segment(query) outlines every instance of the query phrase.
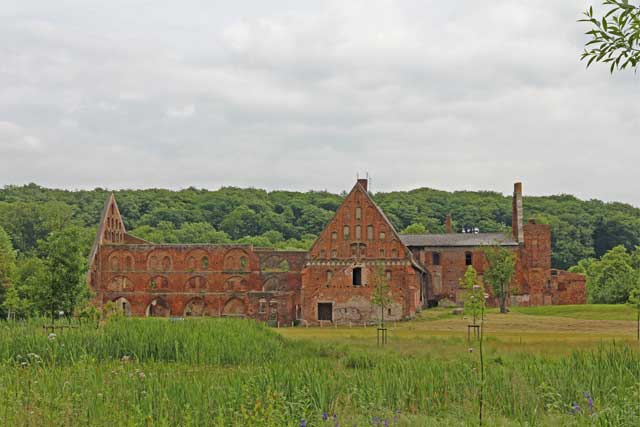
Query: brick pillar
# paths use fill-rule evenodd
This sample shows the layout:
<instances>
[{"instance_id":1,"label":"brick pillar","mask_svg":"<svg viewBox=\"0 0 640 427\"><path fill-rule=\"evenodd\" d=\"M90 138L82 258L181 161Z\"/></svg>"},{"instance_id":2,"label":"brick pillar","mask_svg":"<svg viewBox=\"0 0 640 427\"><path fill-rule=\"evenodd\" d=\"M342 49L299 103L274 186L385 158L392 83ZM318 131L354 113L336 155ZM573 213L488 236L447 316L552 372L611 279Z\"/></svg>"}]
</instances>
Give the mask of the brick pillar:
<instances>
[{"instance_id":1,"label":"brick pillar","mask_svg":"<svg viewBox=\"0 0 640 427\"><path fill-rule=\"evenodd\" d=\"M361 185L365 191L368 191L368 179L364 178L366 179L357 179L357 183Z\"/></svg>"},{"instance_id":2,"label":"brick pillar","mask_svg":"<svg viewBox=\"0 0 640 427\"><path fill-rule=\"evenodd\" d=\"M524 240L523 223L523 208L522 187L522 183L514 183L514 189L512 205L512 231L514 239L521 244Z\"/></svg>"},{"instance_id":3,"label":"brick pillar","mask_svg":"<svg viewBox=\"0 0 640 427\"><path fill-rule=\"evenodd\" d=\"M453 232L452 227L452 219L451 214L447 214L446 218L445 219L445 232L447 233L451 233Z\"/></svg>"}]
</instances>

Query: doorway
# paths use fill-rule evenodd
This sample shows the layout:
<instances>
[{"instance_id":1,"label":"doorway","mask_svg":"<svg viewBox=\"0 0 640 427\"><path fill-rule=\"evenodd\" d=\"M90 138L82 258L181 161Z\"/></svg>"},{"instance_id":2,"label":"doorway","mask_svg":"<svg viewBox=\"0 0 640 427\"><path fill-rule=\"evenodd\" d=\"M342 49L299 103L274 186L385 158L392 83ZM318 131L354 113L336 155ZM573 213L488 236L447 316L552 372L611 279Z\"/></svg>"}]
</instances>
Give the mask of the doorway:
<instances>
[{"instance_id":1,"label":"doorway","mask_svg":"<svg viewBox=\"0 0 640 427\"><path fill-rule=\"evenodd\" d=\"M318 303L318 320L321 321L332 321L332 308L333 304L331 303Z\"/></svg>"}]
</instances>

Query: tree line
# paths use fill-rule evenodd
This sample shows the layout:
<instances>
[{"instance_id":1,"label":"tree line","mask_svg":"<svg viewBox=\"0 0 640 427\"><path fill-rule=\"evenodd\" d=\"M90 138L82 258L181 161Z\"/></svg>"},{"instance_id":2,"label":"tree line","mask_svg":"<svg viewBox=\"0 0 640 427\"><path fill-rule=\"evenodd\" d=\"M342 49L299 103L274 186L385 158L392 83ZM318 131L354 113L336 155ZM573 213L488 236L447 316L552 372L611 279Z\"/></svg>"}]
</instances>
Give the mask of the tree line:
<instances>
[{"instance_id":1,"label":"tree line","mask_svg":"<svg viewBox=\"0 0 640 427\"><path fill-rule=\"evenodd\" d=\"M176 191L162 189L122 190L114 192L128 233L155 243L246 243L283 249L308 249L341 203L347 192L336 194L324 191L293 192L225 187L214 191L192 188ZM29 282L40 282L43 275L56 276L47 265L53 247L64 249L65 245L57 245L52 239L73 240L73 256L86 262L108 191L104 189L73 191L46 188L33 184L21 186L6 186L0 190L0 227L5 235L4 252L13 252L12 273L4 275L25 284L21 291L11 289L9 297L31 294ZM624 203L607 203L597 200L580 200L570 195L524 197L525 219L536 218L538 222L550 224L552 231L552 266L567 269L586 259L598 259L617 246L621 246L631 253L640 243L640 209ZM481 232L511 232L511 197L496 192L484 191L474 192L468 191L446 192L428 188L377 194L372 195L398 231L406 233L443 233L446 214L452 214L454 230L466 226L478 227ZM45 311L43 303L32 303L29 310ZM4 281L0 294L6 294L8 280L0 274L0 281Z\"/></svg>"}]
</instances>

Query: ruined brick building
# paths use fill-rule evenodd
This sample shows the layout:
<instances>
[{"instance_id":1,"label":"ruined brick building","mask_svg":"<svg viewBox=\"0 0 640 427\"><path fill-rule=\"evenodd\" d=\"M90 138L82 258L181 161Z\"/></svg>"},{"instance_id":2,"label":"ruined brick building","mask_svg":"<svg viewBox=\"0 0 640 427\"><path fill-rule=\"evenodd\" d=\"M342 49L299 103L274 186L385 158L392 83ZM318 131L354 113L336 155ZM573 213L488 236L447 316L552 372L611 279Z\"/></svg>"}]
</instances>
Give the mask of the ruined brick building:
<instances>
[{"instance_id":1,"label":"ruined brick building","mask_svg":"<svg viewBox=\"0 0 640 427\"><path fill-rule=\"evenodd\" d=\"M327 321L343 323L374 321L379 313L370 302L377 281L387 282L393 299L385 314L391 320L410 318L423 308L436 305L443 300L460 303L462 296L459 282L468 265L473 265L481 276L487 266L482 250L489 245L500 245L516 252L517 269L510 305L536 305L586 303L584 276L551 269L551 235L549 226L531 221L524 225L521 184L514 185L512 233L452 233L450 216L446 221L447 234L399 235L367 191L367 180L359 179L309 251L284 251L238 244L216 245L154 244L135 237L126 232L115 198L112 194L106 202L90 258L89 281L99 305L112 302L127 314L138 316L227 316L248 317L280 324Z\"/></svg>"}]
</instances>

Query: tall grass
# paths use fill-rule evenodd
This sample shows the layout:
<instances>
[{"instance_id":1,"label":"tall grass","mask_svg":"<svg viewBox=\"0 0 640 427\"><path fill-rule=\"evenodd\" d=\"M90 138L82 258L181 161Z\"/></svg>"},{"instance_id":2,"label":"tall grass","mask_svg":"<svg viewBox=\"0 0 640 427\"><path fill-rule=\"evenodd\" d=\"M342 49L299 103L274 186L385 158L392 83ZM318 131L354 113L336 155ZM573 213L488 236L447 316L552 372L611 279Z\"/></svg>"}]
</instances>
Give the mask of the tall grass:
<instances>
[{"instance_id":1,"label":"tall grass","mask_svg":"<svg viewBox=\"0 0 640 427\"><path fill-rule=\"evenodd\" d=\"M479 387L477 357L472 353L464 352L450 359L404 356L296 341L291 343L263 326L250 321L211 319L181 322L129 319L111 323L100 329L86 327L65 331L51 340L34 324L3 325L0 330L0 425L95 425L274 426L299 426L302 418L311 426L333 426L333 412L342 425L370 425L375 417L389 420L390 425L463 425L476 420ZM563 359L518 354L502 359L492 355L487 362L485 394L487 425L640 425L640 354L625 345L613 345L575 353ZM594 398L593 410L585 402L585 392ZM581 406L580 412L572 408L574 401ZM325 410L330 420L320 419Z\"/></svg>"}]
</instances>

